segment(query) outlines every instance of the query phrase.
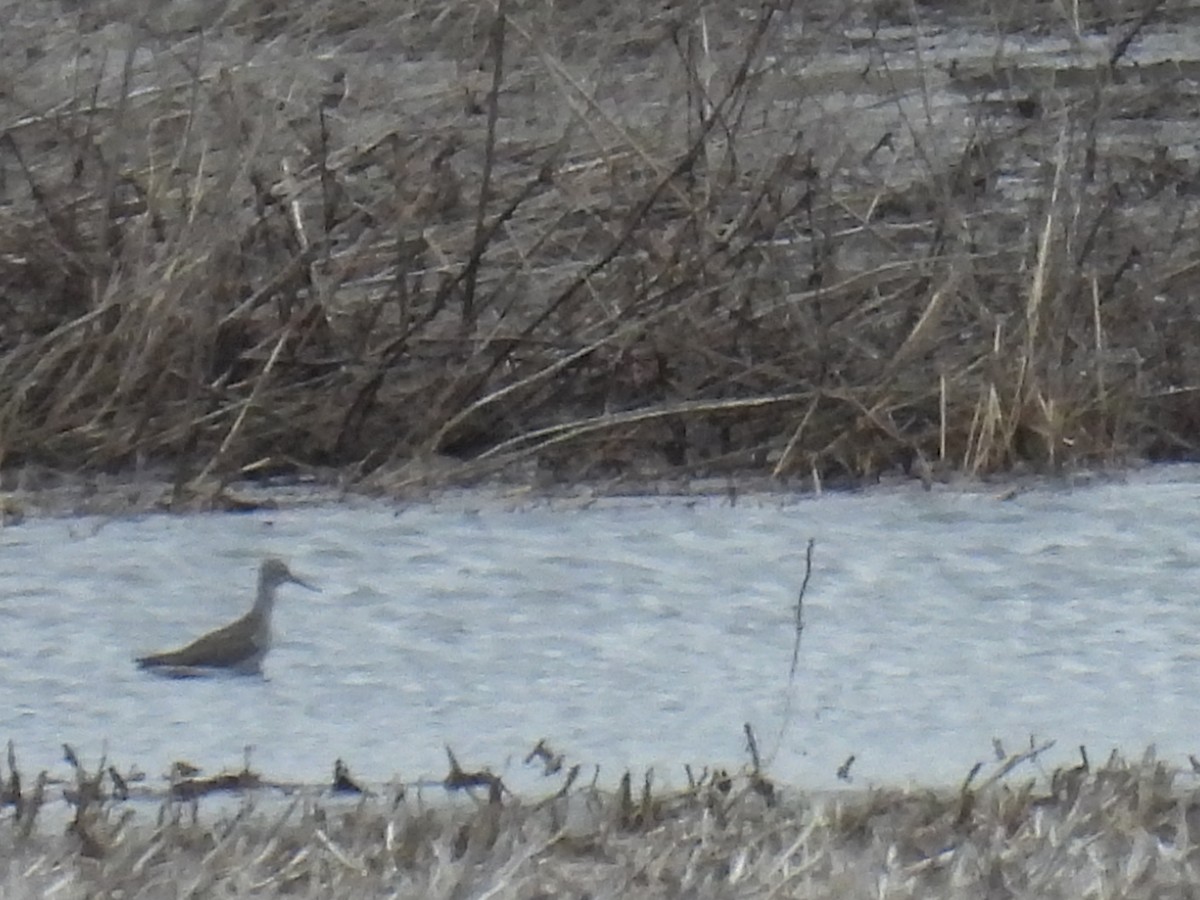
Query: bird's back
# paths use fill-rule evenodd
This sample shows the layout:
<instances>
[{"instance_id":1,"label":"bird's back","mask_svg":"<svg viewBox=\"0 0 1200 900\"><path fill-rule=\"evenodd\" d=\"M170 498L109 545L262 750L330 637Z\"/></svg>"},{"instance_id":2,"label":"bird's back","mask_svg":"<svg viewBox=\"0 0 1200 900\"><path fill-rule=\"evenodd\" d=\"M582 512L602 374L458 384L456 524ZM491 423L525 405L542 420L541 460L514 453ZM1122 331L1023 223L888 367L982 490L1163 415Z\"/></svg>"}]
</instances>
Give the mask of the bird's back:
<instances>
[{"instance_id":1,"label":"bird's back","mask_svg":"<svg viewBox=\"0 0 1200 900\"><path fill-rule=\"evenodd\" d=\"M260 672L262 660L269 648L269 636L266 623L261 616L252 611L238 620L199 638L180 649L149 655L136 660L141 668L208 668L227 669L250 673Z\"/></svg>"}]
</instances>

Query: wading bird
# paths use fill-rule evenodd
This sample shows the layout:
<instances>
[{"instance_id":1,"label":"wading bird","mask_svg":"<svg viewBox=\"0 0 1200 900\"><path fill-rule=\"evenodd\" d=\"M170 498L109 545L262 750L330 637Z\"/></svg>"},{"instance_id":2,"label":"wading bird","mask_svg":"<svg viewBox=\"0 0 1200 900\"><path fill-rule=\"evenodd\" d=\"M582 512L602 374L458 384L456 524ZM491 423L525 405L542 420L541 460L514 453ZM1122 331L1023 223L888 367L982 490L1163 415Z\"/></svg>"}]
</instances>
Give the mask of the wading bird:
<instances>
[{"instance_id":1,"label":"wading bird","mask_svg":"<svg viewBox=\"0 0 1200 900\"><path fill-rule=\"evenodd\" d=\"M290 582L314 591L318 589L292 573L282 559L268 558L262 562L259 573L257 597L251 610L232 623L206 634L180 649L141 657L136 660L139 667L177 676L198 675L206 672L227 671L243 674L257 674L261 672L261 663L270 647L271 639L270 621L277 588L282 584Z\"/></svg>"}]
</instances>

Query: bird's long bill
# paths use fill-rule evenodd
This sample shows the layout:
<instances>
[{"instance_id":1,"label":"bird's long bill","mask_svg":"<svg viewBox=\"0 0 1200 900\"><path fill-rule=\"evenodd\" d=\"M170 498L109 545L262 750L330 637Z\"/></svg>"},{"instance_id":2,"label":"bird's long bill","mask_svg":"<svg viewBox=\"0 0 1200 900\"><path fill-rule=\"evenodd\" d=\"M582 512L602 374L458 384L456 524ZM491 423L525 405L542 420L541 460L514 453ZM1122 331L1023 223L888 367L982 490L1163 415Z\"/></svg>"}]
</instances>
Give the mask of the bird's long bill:
<instances>
[{"instance_id":1,"label":"bird's long bill","mask_svg":"<svg viewBox=\"0 0 1200 900\"><path fill-rule=\"evenodd\" d=\"M311 591L317 592L321 592L320 588L297 576L289 572L289 578L288 580Z\"/></svg>"}]
</instances>

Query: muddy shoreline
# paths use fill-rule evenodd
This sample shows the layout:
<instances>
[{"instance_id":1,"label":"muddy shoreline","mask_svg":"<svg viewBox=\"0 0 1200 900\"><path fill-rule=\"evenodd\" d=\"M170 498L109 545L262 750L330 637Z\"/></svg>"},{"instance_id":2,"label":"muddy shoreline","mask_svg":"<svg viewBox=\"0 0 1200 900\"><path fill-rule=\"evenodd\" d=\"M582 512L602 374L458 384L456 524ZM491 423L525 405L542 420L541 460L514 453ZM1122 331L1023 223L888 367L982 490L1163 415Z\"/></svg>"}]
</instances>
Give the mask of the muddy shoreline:
<instances>
[{"instance_id":1,"label":"muddy shoreline","mask_svg":"<svg viewBox=\"0 0 1200 900\"><path fill-rule=\"evenodd\" d=\"M987 496L1001 502L1031 491L1075 489L1156 477L1173 477L1176 467L1146 465L1048 475L1012 472L975 477L958 476L927 482L902 473L860 481L814 485L806 480L786 481L749 474L719 478L659 478L640 481L540 485L499 481L462 487L443 484L416 484L397 491L376 486L342 485L337 474L214 483L206 490L175 485L161 472L144 472L136 476L14 472L0 478L0 527L15 526L30 518L94 517L113 518L151 514L182 514L212 512L245 513L343 504L384 503L401 508L416 504L447 511L516 510L538 507L566 510L633 501L671 503L692 500L713 500L733 506L740 502L786 504L814 499L825 493L892 491L946 491Z\"/></svg>"}]
</instances>

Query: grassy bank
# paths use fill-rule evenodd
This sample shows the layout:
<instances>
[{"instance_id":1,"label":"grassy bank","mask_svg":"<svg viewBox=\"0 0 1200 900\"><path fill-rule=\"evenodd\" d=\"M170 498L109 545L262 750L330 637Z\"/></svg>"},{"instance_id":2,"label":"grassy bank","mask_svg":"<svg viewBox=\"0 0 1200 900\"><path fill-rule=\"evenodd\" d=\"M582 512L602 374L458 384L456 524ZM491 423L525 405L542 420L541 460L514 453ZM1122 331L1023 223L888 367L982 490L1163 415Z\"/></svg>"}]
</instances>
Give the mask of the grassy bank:
<instances>
[{"instance_id":1,"label":"grassy bank","mask_svg":"<svg viewBox=\"0 0 1200 900\"><path fill-rule=\"evenodd\" d=\"M491 478L546 484L754 474L811 485L905 472L922 477L1197 457L1196 164L1189 148L1197 105L1186 65L1131 59L1188 14L1162 4L1091 4L1084 19L1014 0L961 5L732 3L728 4L346 3L140 6L118 0L54 9L8 1L0 53L0 469L117 472L165 464L177 485L205 486L255 474L336 473L341 482L391 492ZM1030 57L1029 36L1062 37L1071 49L1043 65ZM971 35L961 60L937 54L937 34Z\"/></svg>"},{"instance_id":2,"label":"grassy bank","mask_svg":"<svg viewBox=\"0 0 1200 900\"><path fill-rule=\"evenodd\" d=\"M1012 771L1037 753L1012 756L990 778L971 777L959 788L860 789L812 794L775 785L762 772L695 774L687 789L666 792L625 777L614 791L583 784L575 771L557 773L560 788L538 799L517 798L483 773L452 772L443 786L457 797L448 800L440 787L419 791L396 784L361 794L344 771L340 794L332 787L284 793L267 789L249 768L227 777L226 790L245 791L242 800L221 805L175 787L197 779L177 775L169 797L154 803L126 799L127 784L102 768L91 775L81 769L63 793L71 810L65 830L38 818L39 806L50 798L44 781L14 801L11 776L4 797L8 811L0 825L1 877L7 897L328 897L332 896L437 898L642 897L950 898L955 897L1123 898L1191 896L1199 852L1191 837L1200 809L1194 774L1178 772L1148 756L1134 765L1113 757L1098 768L1082 764L1024 780Z\"/></svg>"}]
</instances>

